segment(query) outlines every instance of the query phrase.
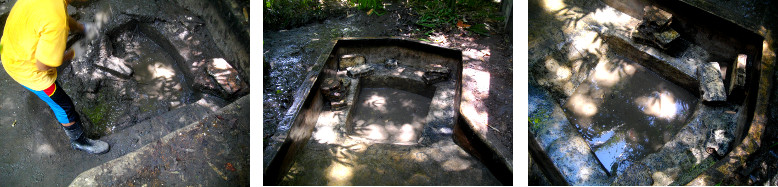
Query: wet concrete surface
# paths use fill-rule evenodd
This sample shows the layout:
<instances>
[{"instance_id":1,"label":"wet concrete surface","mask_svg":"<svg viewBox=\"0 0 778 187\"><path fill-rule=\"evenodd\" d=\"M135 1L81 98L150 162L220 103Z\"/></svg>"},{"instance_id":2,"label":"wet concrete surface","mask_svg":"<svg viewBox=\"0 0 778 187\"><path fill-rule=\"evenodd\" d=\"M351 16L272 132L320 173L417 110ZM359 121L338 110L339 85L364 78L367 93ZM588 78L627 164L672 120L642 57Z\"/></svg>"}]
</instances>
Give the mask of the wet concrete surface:
<instances>
[{"instance_id":1,"label":"wet concrete surface","mask_svg":"<svg viewBox=\"0 0 778 187\"><path fill-rule=\"evenodd\" d=\"M600 161L609 172L615 172L616 168L624 169L631 163L641 159L646 155L659 149L666 141L670 140L689 118L695 109L698 99L686 90L664 79L640 65L624 58L612 57L607 61L602 61L598 64L587 82L582 83L566 103L564 107L570 121L579 131L588 142Z\"/></svg>"},{"instance_id":2,"label":"wet concrete surface","mask_svg":"<svg viewBox=\"0 0 778 187\"><path fill-rule=\"evenodd\" d=\"M223 37L232 34L225 26L211 23L224 20L217 15L202 13L209 12L208 1L180 1L167 3L142 1L120 1L102 0L68 5L68 13L79 21L95 23L101 28L98 36L92 40L81 37L70 37L80 42L68 42L80 51L76 59L59 67L59 83L74 101L86 128L87 135L107 142L112 146L108 153L100 155L90 155L70 148L68 140L47 105L13 81L6 73L0 73L2 103L0 110L3 131L0 136L5 143L0 164L0 186L66 186L81 172L132 152L180 128L192 123L247 94L249 88L228 95L207 71L206 67L216 59L229 59L228 63L234 63L240 73L248 73L247 58L240 62L241 54L247 54L247 47L243 48L235 38L222 38L218 43L213 41L217 36L209 34L208 29L220 30L218 36ZM247 175L247 165L232 163L239 175ZM7 12L15 1L4 1L0 6L0 12ZM228 142L243 149L249 145L246 140ZM137 178L147 184L155 184L151 175ZM148 166L157 161L140 163L136 166ZM198 146L213 147L218 145L204 143ZM113 65L125 66L110 66L108 62L122 61ZM108 125L95 125L100 120ZM212 80L210 84L196 80ZM244 179L234 184L246 184ZM178 3L187 3L183 9ZM154 89L162 86L169 89Z\"/></svg>"}]
</instances>

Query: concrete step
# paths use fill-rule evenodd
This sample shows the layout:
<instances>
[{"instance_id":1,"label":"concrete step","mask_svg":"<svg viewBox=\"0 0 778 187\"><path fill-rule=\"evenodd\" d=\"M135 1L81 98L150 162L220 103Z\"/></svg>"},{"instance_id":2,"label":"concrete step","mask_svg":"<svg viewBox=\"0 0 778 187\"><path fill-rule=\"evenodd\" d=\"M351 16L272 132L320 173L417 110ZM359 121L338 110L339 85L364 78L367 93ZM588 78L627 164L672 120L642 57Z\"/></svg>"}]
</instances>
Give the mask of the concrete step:
<instances>
[{"instance_id":1,"label":"concrete step","mask_svg":"<svg viewBox=\"0 0 778 187\"><path fill-rule=\"evenodd\" d=\"M200 185L207 186L243 186L248 185L248 155L249 151L248 142L249 120L249 96L244 96L233 103L213 113L202 115L203 118L170 133L132 152L107 162L103 163L80 174L74 179L70 186L163 186L167 185L180 186Z\"/></svg>"}]
</instances>

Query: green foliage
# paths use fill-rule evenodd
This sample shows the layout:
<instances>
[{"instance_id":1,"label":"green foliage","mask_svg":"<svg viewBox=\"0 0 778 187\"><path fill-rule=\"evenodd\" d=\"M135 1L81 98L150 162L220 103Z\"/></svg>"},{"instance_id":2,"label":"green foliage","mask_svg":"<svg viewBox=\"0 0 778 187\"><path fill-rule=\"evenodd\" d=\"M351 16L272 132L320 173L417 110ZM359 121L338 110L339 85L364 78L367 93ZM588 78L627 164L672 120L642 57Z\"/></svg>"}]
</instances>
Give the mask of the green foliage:
<instances>
[{"instance_id":1,"label":"green foliage","mask_svg":"<svg viewBox=\"0 0 778 187\"><path fill-rule=\"evenodd\" d=\"M326 18L326 14L323 10L323 6L319 1L309 0L263 0L264 2L263 20L265 27L269 27L272 29L281 29L295 27L313 20L322 19ZM331 0L324 0L329 1Z\"/></svg>"},{"instance_id":2,"label":"green foliage","mask_svg":"<svg viewBox=\"0 0 778 187\"><path fill-rule=\"evenodd\" d=\"M415 5L418 7L418 12L420 16L416 23L416 24L430 29L434 29L443 26L447 26L447 24L455 24L457 16L454 12L454 9L446 5L445 1L428 1L424 3Z\"/></svg>"},{"instance_id":3,"label":"green foliage","mask_svg":"<svg viewBox=\"0 0 778 187\"><path fill-rule=\"evenodd\" d=\"M458 21L463 21L464 24L474 26L464 28L478 34L489 36L491 27L489 27L488 22L500 22L506 19L501 16L498 6L500 5L488 0L440 0L436 1L414 0L409 1L410 9L416 11L419 17L415 24L422 27L424 35L429 36L431 30L444 31L456 29Z\"/></svg>"},{"instance_id":4,"label":"green foliage","mask_svg":"<svg viewBox=\"0 0 778 187\"><path fill-rule=\"evenodd\" d=\"M489 36L489 31L487 29L485 24L478 24L474 25L467 29L469 30L482 35Z\"/></svg>"},{"instance_id":5,"label":"green foliage","mask_svg":"<svg viewBox=\"0 0 778 187\"><path fill-rule=\"evenodd\" d=\"M376 11L376 12L385 10L383 4L381 0L349 0L352 4L354 6L361 10L366 11L372 10Z\"/></svg>"}]
</instances>

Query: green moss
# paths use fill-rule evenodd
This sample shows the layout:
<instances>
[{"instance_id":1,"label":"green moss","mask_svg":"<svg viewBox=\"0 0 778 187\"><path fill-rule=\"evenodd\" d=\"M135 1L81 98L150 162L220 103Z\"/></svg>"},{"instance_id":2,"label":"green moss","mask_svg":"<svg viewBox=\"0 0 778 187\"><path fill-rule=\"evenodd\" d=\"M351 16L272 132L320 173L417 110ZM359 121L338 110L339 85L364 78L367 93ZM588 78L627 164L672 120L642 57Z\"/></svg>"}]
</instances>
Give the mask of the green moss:
<instances>
[{"instance_id":1,"label":"green moss","mask_svg":"<svg viewBox=\"0 0 778 187\"><path fill-rule=\"evenodd\" d=\"M105 135L107 131L107 122L108 114L110 109L109 105L105 101L104 95L100 95L97 100L96 104L91 107L88 107L83 110L84 116L85 114L91 124L90 132L95 133L99 136Z\"/></svg>"},{"instance_id":2,"label":"green moss","mask_svg":"<svg viewBox=\"0 0 778 187\"><path fill-rule=\"evenodd\" d=\"M692 181L706 170L715 164L717 162L711 157L709 157L703 160L702 160L700 164L693 165L692 167L680 173L677 179L671 184L669 185L684 185Z\"/></svg>"},{"instance_id":3,"label":"green moss","mask_svg":"<svg viewBox=\"0 0 778 187\"><path fill-rule=\"evenodd\" d=\"M536 132L540 130L543 126L543 124L551 118L551 114L548 110L542 108L537 110L536 112L530 114L529 119L528 117L529 121L530 127L533 132Z\"/></svg>"}]
</instances>

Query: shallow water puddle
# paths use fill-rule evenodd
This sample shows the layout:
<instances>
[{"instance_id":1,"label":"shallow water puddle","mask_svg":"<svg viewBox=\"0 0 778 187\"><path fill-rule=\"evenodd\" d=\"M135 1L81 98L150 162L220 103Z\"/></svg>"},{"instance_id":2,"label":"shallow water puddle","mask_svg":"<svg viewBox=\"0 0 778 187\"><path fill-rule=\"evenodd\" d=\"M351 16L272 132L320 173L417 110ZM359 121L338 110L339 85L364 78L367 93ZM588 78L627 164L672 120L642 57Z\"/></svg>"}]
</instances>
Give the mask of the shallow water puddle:
<instances>
[{"instance_id":1,"label":"shallow water puddle","mask_svg":"<svg viewBox=\"0 0 778 187\"><path fill-rule=\"evenodd\" d=\"M383 143L408 144L415 144L421 136L422 129L428 112L431 99L424 96L401 90L389 88L363 88L360 92L352 122L354 126L352 136L364 138Z\"/></svg>"},{"instance_id":2,"label":"shallow water puddle","mask_svg":"<svg viewBox=\"0 0 778 187\"><path fill-rule=\"evenodd\" d=\"M138 90L140 94L139 102L149 104L157 102L162 102L161 106L168 105L173 109L187 103L192 92L183 75L175 66L175 60L153 41L142 34L135 32L126 32L119 36L119 37L126 41L124 47L117 49L122 54L119 54L132 69L135 73L132 77L138 84Z\"/></svg>"},{"instance_id":3,"label":"shallow water puddle","mask_svg":"<svg viewBox=\"0 0 778 187\"><path fill-rule=\"evenodd\" d=\"M663 144L671 139L685 123L693 112L698 99L686 90L664 79L640 65L620 57L611 56L606 60L601 60L586 82L582 83L565 104L564 109L568 117L587 141L599 160L610 173L624 169L631 163L640 159L646 155L658 150Z\"/></svg>"}]
</instances>

